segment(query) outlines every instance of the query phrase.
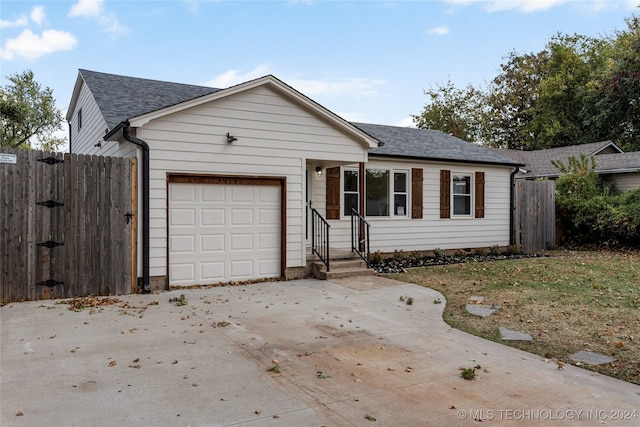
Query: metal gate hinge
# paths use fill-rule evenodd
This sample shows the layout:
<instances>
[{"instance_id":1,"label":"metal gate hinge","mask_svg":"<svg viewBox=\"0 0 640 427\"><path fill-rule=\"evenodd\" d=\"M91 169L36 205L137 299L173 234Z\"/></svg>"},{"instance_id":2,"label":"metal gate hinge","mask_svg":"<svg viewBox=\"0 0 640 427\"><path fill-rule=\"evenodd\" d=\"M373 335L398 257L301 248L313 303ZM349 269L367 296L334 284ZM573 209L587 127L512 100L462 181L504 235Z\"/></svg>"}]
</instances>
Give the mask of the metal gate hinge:
<instances>
[{"instance_id":1,"label":"metal gate hinge","mask_svg":"<svg viewBox=\"0 0 640 427\"><path fill-rule=\"evenodd\" d=\"M47 241L42 243L37 243L37 246L41 246L46 247L50 249L55 247L64 245L64 243L61 243L50 240Z\"/></svg>"},{"instance_id":2,"label":"metal gate hinge","mask_svg":"<svg viewBox=\"0 0 640 427\"><path fill-rule=\"evenodd\" d=\"M46 286L50 288L57 285L62 285L65 283L64 282L51 279L47 279L46 281L38 282L36 282L36 285L42 286Z\"/></svg>"},{"instance_id":3,"label":"metal gate hinge","mask_svg":"<svg viewBox=\"0 0 640 427\"><path fill-rule=\"evenodd\" d=\"M124 216L127 218L126 221L126 222L128 225L130 221L134 215L133 213L129 212L127 212Z\"/></svg>"},{"instance_id":4,"label":"metal gate hinge","mask_svg":"<svg viewBox=\"0 0 640 427\"><path fill-rule=\"evenodd\" d=\"M45 164L53 165L59 163L63 163L64 161L65 160L60 160L53 157L45 157L47 158L37 159L37 161L47 163Z\"/></svg>"},{"instance_id":5,"label":"metal gate hinge","mask_svg":"<svg viewBox=\"0 0 640 427\"><path fill-rule=\"evenodd\" d=\"M48 200L44 202L38 202L35 204L45 206L49 208L57 207L60 206L64 206L64 204L62 203L57 202L53 200Z\"/></svg>"}]
</instances>

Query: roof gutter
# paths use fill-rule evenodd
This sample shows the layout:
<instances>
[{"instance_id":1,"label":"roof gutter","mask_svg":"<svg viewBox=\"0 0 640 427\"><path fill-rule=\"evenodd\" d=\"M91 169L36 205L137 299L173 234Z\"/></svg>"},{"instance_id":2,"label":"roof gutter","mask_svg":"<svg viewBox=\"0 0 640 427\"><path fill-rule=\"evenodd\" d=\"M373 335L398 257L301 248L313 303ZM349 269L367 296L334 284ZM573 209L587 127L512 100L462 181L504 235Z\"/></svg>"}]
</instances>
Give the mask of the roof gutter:
<instances>
[{"instance_id":1,"label":"roof gutter","mask_svg":"<svg viewBox=\"0 0 640 427\"><path fill-rule=\"evenodd\" d=\"M143 209L142 214L143 228L142 233L143 245L142 250L143 284L143 291L146 293L150 292L149 275L150 230L149 219L150 215L149 202L149 146L145 141L134 136L129 133L130 123L127 121L121 123L122 127L122 136L128 141L142 148L142 189Z\"/></svg>"}]
</instances>

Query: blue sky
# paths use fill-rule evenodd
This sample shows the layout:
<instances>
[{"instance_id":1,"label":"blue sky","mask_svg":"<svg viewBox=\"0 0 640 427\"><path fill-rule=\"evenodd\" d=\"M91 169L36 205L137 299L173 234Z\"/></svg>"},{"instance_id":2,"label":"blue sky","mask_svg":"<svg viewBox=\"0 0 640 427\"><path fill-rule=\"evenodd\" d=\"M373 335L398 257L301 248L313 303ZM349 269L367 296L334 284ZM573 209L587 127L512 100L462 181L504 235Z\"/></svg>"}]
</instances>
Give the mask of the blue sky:
<instances>
[{"instance_id":1,"label":"blue sky","mask_svg":"<svg viewBox=\"0 0 640 427\"><path fill-rule=\"evenodd\" d=\"M216 1L194 0L158 1L126 0L43 0L39 1L3 0L0 4L0 70L3 86L7 84L6 76L30 68L39 82L53 89L58 108L66 111L79 68L125 75L193 84L225 87L268 74L274 75L347 120L394 125L411 125L411 114L419 114L427 99L423 91L451 80L460 89L468 84L481 85L495 77L508 52L528 53L541 51L548 39L557 33L605 36L627 28L624 19L639 13L640 0L485 0L397 1Z\"/></svg>"}]
</instances>

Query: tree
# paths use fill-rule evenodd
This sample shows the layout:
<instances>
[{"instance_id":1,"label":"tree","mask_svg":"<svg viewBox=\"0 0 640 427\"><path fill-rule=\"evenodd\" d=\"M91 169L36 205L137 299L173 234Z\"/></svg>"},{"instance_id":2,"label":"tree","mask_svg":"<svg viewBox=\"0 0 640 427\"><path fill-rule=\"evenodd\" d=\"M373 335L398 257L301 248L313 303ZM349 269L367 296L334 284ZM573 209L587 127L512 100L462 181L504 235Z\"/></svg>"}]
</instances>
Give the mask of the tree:
<instances>
[{"instance_id":1,"label":"tree","mask_svg":"<svg viewBox=\"0 0 640 427\"><path fill-rule=\"evenodd\" d=\"M634 16L626 20L628 30L616 32L616 37L610 40L610 48L606 55L608 59L598 74L594 76L592 85L593 89L589 101L585 103L585 113L590 120L590 132L593 139L611 139L624 149L628 151L640 151L640 16Z\"/></svg>"},{"instance_id":2,"label":"tree","mask_svg":"<svg viewBox=\"0 0 640 427\"><path fill-rule=\"evenodd\" d=\"M479 120L481 108L482 92L470 85L464 90L457 89L449 80L446 85L430 89L424 92L430 99L430 103L426 104L421 114L412 116L414 122L418 128L423 128L439 130L450 134L461 139L472 142L477 141L479 137Z\"/></svg>"},{"instance_id":3,"label":"tree","mask_svg":"<svg viewBox=\"0 0 640 427\"><path fill-rule=\"evenodd\" d=\"M501 72L482 90L469 86L464 90L457 89L452 83L425 92L430 98L422 113L412 117L418 126L442 130L468 140L499 148L534 150L609 140L613 141L626 151L640 151L640 16L634 16L626 20L628 29L617 31L613 37L592 38L588 36L555 34L540 52L525 54L510 51L501 67Z\"/></svg>"},{"instance_id":4,"label":"tree","mask_svg":"<svg viewBox=\"0 0 640 427\"><path fill-rule=\"evenodd\" d=\"M502 71L492 82L487 99L489 108L483 124L483 139L495 147L512 149L520 148L533 138L527 126L531 121L537 96L536 91L543 77L545 64L548 59L546 52L541 52L537 54L519 55L515 52L510 52L507 63L501 65Z\"/></svg>"},{"instance_id":5,"label":"tree","mask_svg":"<svg viewBox=\"0 0 640 427\"><path fill-rule=\"evenodd\" d=\"M34 74L30 69L7 77L11 83L0 89L0 115L1 119L0 140L1 145L14 148L32 148L37 147L54 152L65 140L54 136L54 132L62 129L62 112L56 108L52 90L48 87L43 88L34 78Z\"/></svg>"}]
</instances>

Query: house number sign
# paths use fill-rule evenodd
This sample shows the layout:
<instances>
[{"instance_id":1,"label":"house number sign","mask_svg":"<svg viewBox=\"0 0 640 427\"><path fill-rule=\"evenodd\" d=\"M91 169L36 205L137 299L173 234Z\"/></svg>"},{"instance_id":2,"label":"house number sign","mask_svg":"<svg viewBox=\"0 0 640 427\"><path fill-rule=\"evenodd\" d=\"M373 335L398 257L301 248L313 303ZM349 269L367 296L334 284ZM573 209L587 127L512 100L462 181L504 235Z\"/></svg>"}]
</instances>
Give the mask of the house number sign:
<instances>
[{"instance_id":1,"label":"house number sign","mask_svg":"<svg viewBox=\"0 0 640 427\"><path fill-rule=\"evenodd\" d=\"M17 154L1 153L0 154L0 164L17 164Z\"/></svg>"}]
</instances>

